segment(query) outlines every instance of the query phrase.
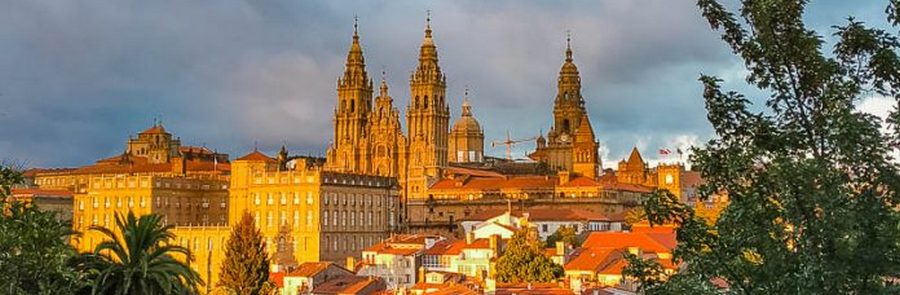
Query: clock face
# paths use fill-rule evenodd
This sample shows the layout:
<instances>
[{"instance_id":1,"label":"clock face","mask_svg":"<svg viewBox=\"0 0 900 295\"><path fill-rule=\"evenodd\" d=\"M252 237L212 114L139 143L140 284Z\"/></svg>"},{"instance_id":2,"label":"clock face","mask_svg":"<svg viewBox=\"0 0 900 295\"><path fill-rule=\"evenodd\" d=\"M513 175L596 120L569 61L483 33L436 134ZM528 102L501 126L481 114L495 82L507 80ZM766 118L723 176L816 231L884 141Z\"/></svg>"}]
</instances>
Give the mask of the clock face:
<instances>
[{"instance_id":1,"label":"clock face","mask_svg":"<svg viewBox=\"0 0 900 295\"><path fill-rule=\"evenodd\" d=\"M559 136L559 138L560 142L561 142L565 143L569 141L569 136L567 134L563 134Z\"/></svg>"}]
</instances>

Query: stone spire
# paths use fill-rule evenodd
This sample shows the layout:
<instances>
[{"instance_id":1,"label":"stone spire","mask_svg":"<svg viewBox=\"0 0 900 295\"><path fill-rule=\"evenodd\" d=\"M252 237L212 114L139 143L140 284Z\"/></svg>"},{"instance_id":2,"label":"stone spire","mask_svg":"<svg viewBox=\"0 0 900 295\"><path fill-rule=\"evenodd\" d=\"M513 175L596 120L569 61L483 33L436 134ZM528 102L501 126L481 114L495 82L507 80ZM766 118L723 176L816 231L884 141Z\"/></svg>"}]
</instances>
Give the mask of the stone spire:
<instances>
[{"instance_id":1,"label":"stone spire","mask_svg":"<svg viewBox=\"0 0 900 295\"><path fill-rule=\"evenodd\" d=\"M430 10L426 19L426 25L424 38L420 48L419 61L417 68L413 76L413 80L424 82L431 81L441 81L443 78L438 62L437 50L432 37L432 30L430 24Z\"/></svg>"},{"instance_id":2,"label":"stone spire","mask_svg":"<svg viewBox=\"0 0 900 295\"><path fill-rule=\"evenodd\" d=\"M339 86L349 86L364 87L371 82L368 77L365 68L365 63L363 54L359 39L358 28L358 18L354 17L354 31L351 44L349 50L346 61L344 74L339 80Z\"/></svg>"}]
</instances>

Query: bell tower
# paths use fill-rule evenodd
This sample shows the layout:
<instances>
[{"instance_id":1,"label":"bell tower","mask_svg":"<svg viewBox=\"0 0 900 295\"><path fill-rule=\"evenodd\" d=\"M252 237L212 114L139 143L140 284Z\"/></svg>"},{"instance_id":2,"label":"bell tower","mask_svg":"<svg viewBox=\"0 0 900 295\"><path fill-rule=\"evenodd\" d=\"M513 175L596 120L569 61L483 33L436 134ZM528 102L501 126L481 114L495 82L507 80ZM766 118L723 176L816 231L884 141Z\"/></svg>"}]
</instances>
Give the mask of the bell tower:
<instances>
[{"instance_id":1,"label":"bell tower","mask_svg":"<svg viewBox=\"0 0 900 295\"><path fill-rule=\"evenodd\" d=\"M449 107L445 99L446 85L446 79L439 66L436 47L433 40L429 14L426 24L425 35L420 50L418 61L418 66L410 78L410 100L407 110L407 114L409 149L409 184L407 188L409 198L421 197L430 181L440 176L439 168L448 165Z\"/></svg>"},{"instance_id":2,"label":"bell tower","mask_svg":"<svg viewBox=\"0 0 900 295\"><path fill-rule=\"evenodd\" d=\"M351 45L347 56L344 73L337 81L337 104L334 111L334 134L333 141L327 152L328 161L326 163L328 169L335 171L360 173L366 171L364 149L360 148L366 136L367 121L372 108L373 84L366 71L364 58L358 35L358 22L354 20L354 32Z\"/></svg>"},{"instance_id":3,"label":"bell tower","mask_svg":"<svg viewBox=\"0 0 900 295\"><path fill-rule=\"evenodd\" d=\"M573 61L573 54L571 44L571 37L567 35L567 41L564 62L560 70L557 85L557 93L554 100L553 115L553 122L546 139L541 136L537 140L537 149L528 157L546 164L552 169L559 171L567 171L591 178L598 178L600 162L598 154L598 144L585 107L585 101L581 94L581 83L579 71Z\"/></svg>"}]
</instances>

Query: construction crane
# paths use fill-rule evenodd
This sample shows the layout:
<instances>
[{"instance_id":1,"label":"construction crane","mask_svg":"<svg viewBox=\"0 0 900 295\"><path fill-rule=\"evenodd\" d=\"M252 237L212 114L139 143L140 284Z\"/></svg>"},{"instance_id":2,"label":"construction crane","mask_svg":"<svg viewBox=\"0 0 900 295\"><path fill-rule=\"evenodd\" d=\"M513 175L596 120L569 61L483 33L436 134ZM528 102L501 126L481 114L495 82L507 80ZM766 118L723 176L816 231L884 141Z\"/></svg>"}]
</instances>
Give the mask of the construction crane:
<instances>
[{"instance_id":1,"label":"construction crane","mask_svg":"<svg viewBox=\"0 0 900 295\"><path fill-rule=\"evenodd\" d=\"M491 147L495 147L498 145L506 145L506 156L507 160L513 160L511 155L512 151L512 146L524 142L531 141L537 139L537 137L533 137L522 139L513 140L510 135L508 129L506 135L506 140L495 140L491 142Z\"/></svg>"}]
</instances>

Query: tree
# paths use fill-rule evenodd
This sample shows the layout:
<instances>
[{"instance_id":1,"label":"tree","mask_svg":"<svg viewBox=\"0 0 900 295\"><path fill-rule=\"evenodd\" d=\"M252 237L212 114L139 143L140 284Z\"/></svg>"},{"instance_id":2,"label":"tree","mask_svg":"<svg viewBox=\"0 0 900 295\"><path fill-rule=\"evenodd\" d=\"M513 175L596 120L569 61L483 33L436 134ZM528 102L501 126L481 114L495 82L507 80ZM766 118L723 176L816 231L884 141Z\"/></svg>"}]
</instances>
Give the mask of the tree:
<instances>
[{"instance_id":1,"label":"tree","mask_svg":"<svg viewBox=\"0 0 900 295\"><path fill-rule=\"evenodd\" d=\"M219 286L228 287L240 295L251 295L264 294L269 288L268 284L269 278L269 259L265 249L266 245L260 232L256 225L253 217L249 212L245 212L239 223L234 226L228 241L224 261L221 267Z\"/></svg>"},{"instance_id":2,"label":"tree","mask_svg":"<svg viewBox=\"0 0 900 295\"><path fill-rule=\"evenodd\" d=\"M550 282L555 280L562 276L563 270L561 266L556 264L549 258L544 256L543 243L538 239L537 234L533 228L527 228L516 231L509 241L505 251L496 262L497 280L501 282L519 283L520 282Z\"/></svg>"},{"instance_id":3,"label":"tree","mask_svg":"<svg viewBox=\"0 0 900 295\"><path fill-rule=\"evenodd\" d=\"M60 221L57 217L57 213L52 211L42 211L32 203L25 203L11 198L11 186L22 183L22 176L17 170L0 164L0 293L9 294L73 294L83 285L81 275L68 263L77 253L66 241L72 235L71 226L68 222Z\"/></svg>"},{"instance_id":4,"label":"tree","mask_svg":"<svg viewBox=\"0 0 900 295\"><path fill-rule=\"evenodd\" d=\"M580 241L577 235L576 231L574 227L564 225L559 228L554 233L547 237L546 246L551 248L556 246L556 242L561 241L568 245L576 247L580 246Z\"/></svg>"},{"instance_id":5,"label":"tree","mask_svg":"<svg viewBox=\"0 0 900 295\"><path fill-rule=\"evenodd\" d=\"M727 193L730 203L714 223L708 224L666 190L654 193L644 204L650 223L676 223L678 246L674 253L685 268L665 281L658 278L658 268L632 256L626 274L636 277L647 294L708 294L717 292L739 294L879 294L900 292L887 281L900 275L900 217L898 213L900 170L890 152L896 152L900 138L900 116L896 108L890 112L885 132L878 118L855 110L855 105L863 96L878 95L900 100L900 64L898 39L885 30L869 28L852 18L842 25L833 27L835 41L831 54L823 53L824 39L802 23L806 0L743 1L736 15L714 0L698 0L699 9L714 30L722 30L722 38L743 61L749 71L748 82L768 94L763 107L753 108L751 100L734 91L722 91L718 77L701 76L708 117L717 135L702 148L695 149L692 161L707 183L698 190L704 198L716 193ZM894 27L900 25L900 1L892 0L887 8L888 19ZM715 279L729 284L727 290L718 290L710 281Z\"/></svg>"},{"instance_id":6,"label":"tree","mask_svg":"<svg viewBox=\"0 0 900 295\"><path fill-rule=\"evenodd\" d=\"M162 225L162 215L152 214L136 217L132 211L126 217L116 215L116 231L100 226L91 226L91 230L98 231L104 235L106 239L95 247L94 252L86 255L79 265L85 270L93 274L92 294L199 294L198 287L204 284L198 273L190 268L189 264L192 259L192 254L187 248L174 244L174 235L171 231L172 225ZM183 257L183 261L176 259L176 255Z\"/></svg>"}]
</instances>

